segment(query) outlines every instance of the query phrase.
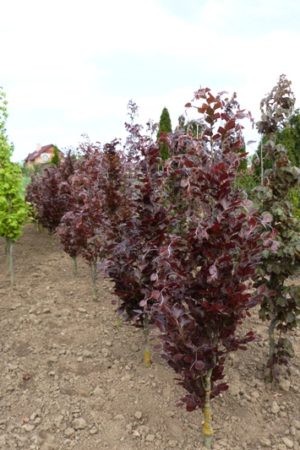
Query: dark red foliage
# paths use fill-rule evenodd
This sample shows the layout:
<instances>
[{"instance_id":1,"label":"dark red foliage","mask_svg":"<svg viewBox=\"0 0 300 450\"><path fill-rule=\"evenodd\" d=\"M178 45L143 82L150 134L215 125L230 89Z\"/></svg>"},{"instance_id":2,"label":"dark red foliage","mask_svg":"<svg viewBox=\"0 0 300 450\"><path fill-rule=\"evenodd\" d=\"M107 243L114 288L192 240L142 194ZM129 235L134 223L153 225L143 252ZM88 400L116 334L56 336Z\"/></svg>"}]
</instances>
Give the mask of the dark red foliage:
<instances>
[{"instance_id":1,"label":"dark red foliage","mask_svg":"<svg viewBox=\"0 0 300 450\"><path fill-rule=\"evenodd\" d=\"M241 158L238 150L243 146L242 127L237 120L246 114L239 109L235 96L230 100L212 96L208 89L196 92L196 99L205 100L199 108L202 114L202 135L200 141L184 136L174 136L170 145L173 155L165 167L165 178L161 190L160 203L168 206L168 230L159 249L153 247L153 255L158 252L154 262L155 272L151 275L155 283L152 293L141 303L149 307L161 334L163 345L163 355L169 365L180 375L179 381L189 393L182 399L189 411L204 405L204 377L212 370L212 398L228 387L223 381L225 357L229 352L244 348L254 337L253 332L239 337L238 329L249 309L260 303L263 289L254 292L251 285L256 276L255 269L259 261L264 245L271 245L268 232L263 229L262 221L242 192L236 191L234 184Z\"/></svg>"},{"instance_id":2,"label":"dark red foliage","mask_svg":"<svg viewBox=\"0 0 300 450\"><path fill-rule=\"evenodd\" d=\"M121 154L115 149L120 142L116 140L102 147L98 144L87 144L82 149L82 155L76 166L76 170L70 180L72 195L69 206L69 210L62 218L58 232L65 251L71 256L81 255L91 264L95 264L106 256L115 223L120 222L125 200L124 192L123 169Z\"/></svg>"},{"instance_id":3,"label":"dark red foliage","mask_svg":"<svg viewBox=\"0 0 300 450\"><path fill-rule=\"evenodd\" d=\"M72 196L69 183L70 178L74 172L75 168L74 161L72 156L69 152L68 154L62 163L58 166L46 168L41 174L34 176L31 182L27 187L26 200L33 205L38 222L47 229L51 234L55 231L59 224L63 215L68 211L71 196Z\"/></svg>"},{"instance_id":4,"label":"dark red foliage","mask_svg":"<svg viewBox=\"0 0 300 450\"><path fill-rule=\"evenodd\" d=\"M114 240L108 260L108 274L115 284L115 293L120 299L119 312L132 321L137 325L142 325L145 317L143 305L141 303L151 288L152 283L151 276L154 270L153 263L164 237L166 216L165 210L159 202L159 188L161 173L160 167L161 163L159 146L153 145L146 147L142 144L138 147L140 155L134 169L134 178L131 178L131 188L128 192L126 208L127 213L115 228L115 233L118 237L118 243Z\"/></svg>"}]
</instances>

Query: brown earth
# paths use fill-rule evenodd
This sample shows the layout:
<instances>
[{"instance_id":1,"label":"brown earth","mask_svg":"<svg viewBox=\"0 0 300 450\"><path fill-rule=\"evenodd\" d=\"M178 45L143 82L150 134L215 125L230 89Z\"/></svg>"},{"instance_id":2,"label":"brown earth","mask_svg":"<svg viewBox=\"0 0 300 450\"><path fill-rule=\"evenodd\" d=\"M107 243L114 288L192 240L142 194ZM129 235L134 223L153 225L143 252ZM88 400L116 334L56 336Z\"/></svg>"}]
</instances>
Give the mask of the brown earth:
<instances>
[{"instance_id":1,"label":"brown earth","mask_svg":"<svg viewBox=\"0 0 300 450\"><path fill-rule=\"evenodd\" d=\"M184 450L201 449L201 415L199 411L189 413L175 405L183 392L174 380L174 374L156 354L151 369L144 368L142 360L143 333L124 323L117 328L109 280L99 280L99 302L93 302L88 270L83 261L79 261L79 276L74 278L70 259L60 249L57 240L44 232L39 233L30 224L15 248L15 263L17 284L14 290L10 289L7 276L3 241L0 242L0 306L1 310L0 371L0 450L22 449L27 450L96 450L180 449ZM260 342L253 343L247 352L236 353L229 359L226 368L231 389L213 401L216 450L300 449L300 331L293 334L296 353L289 378L283 379L277 388L263 383L263 365L267 350L265 328L255 314L249 323L261 337Z\"/></svg>"}]
</instances>

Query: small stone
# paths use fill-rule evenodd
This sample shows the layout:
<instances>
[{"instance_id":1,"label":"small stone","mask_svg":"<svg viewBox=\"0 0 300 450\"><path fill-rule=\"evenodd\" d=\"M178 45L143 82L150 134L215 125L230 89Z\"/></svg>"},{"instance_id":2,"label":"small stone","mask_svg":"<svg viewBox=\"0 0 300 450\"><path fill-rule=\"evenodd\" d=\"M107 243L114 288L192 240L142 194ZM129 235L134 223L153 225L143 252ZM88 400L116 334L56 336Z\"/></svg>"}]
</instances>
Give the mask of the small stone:
<instances>
[{"instance_id":1,"label":"small stone","mask_svg":"<svg viewBox=\"0 0 300 450\"><path fill-rule=\"evenodd\" d=\"M87 313L87 310L84 308L80 307L76 310L79 312L83 313Z\"/></svg>"},{"instance_id":2,"label":"small stone","mask_svg":"<svg viewBox=\"0 0 300 450\"><path fill-rule=\"evenodd\" d=\"M136 419L140 420L142 417L142 412L140 411L136 411L134 415Z\"/></svg>"},{"instance_id":3,"label":"small stone","mask_svg":"<svg viewBox=\"0 0 300 450\"><path fill-rule=\"evenodd\" d=\"M264 447L271 447L271 443L270 439L266 438L262 438L260 441L260 444Z\"/></svg>"},{"instance_id":4,"label":"small stone","mask_svg":"<svg viewBox=\"0 0 300 450\"><path fill-rule=\"evenodd\" d=\"M151 434L148 434L146 437L146 441L149 442L153 442L155 439L155 435Z\"/></svg>"},{"instance_id":5,"label":"small stone","mask_svg":"<svg viewBox=\"0 0 300 450\"><path fill-rule=\"evenodd\" d=\"M136 430L139 434L139 435L146 436L148 435L150 430L148 426L143 425L139 425L141 426L138 426Z\"/></svg>"},{"instance_id":6,"label":"small stone","mask_svg":"<svg viewBox=\"0 0 300 450\"><path fill-rule=\"evenodd\" d=\"M80 417L79 418L75 418L72 423L73 426L75 430L79 430L84 429L87 427L87 424L84 418Z\"/></svg>"},{"instance_id":7,"label":"small stone","mask_svg":"<svg viewBox=\"0 0 300 450\"><path fill-rule=\"evenodd\" d=\"M102 353L104 357L108 357L109 355L109 350L107 348L103 348L102 351Z\"/></svg>"},{"instance_id":8,"label":"small stone","mask_svg":"<svg viewBox=\"0 0 300 450\"><path fill-rule=\"evenodd\" d=\"M178 445L177 441L173 440L172 440L168 441L168 443L169 447L173 448L177 448L178 446Z\"/></svg>"},{"instance_id":9,"label":"small stone","mask_svg":"<svg viewBox=\"0 0 300 450\"><path fill-rule=\"evenodd\" d=\"M277 402L275 401L273 401L272 404L271 408L271 412L274 414L277 414L280 410L280 408Z\"/></svg>"},{"instance_id":10,"label":"small stone","mask_svg":"<svg viewBox=\"0 0 300 450\"><path fill-rule=\"evenodd\" d=\"M292 440L287 437L283 437L282 439L283 443L287 446L286 447L290 448L290 449L294 447L294 444Z\"/></svg>"},{"instance_id":11,"label":"small stone","mask_svg":"<svg viewBox=\"0 0 300 450\"><path fill-rule=\"evenodd\" d=\"M64 418L63 415L60 414L60 415L55 416L54 418L54 422L57 428L58 426L58 429L61 425Z\"/></svg>"},{"instance_id":12,"label":"small stone","mask_svg":"<svg viewBox=\"0 0 300 450\"><path fill-rule=\"evenodd\" d=\"M40 413L39 412L35 412L31 414L30 419L31 420L33 421L34 420L38 417L39 417Z\"/></svg>"},{"instance_id":13,"label":"small stone","mask_svg":"<svg viewBox=\"0 0 300 450\"><path fill-rule=\"evenodd\" d=\"M253 392L252 390L251 397L254 399L258 399L260 397L260 393L258 391L254 390Z\"/></svg>"},{"instance_id":14,"label":"small stone","mask_svg":"<svg viewBox=\"0 0 300 450\"><path fill-rule=\"evenodd\" d=\"M96 434L98 431L98 429L94 426L90 429L89 433L92 435Z\"/></svg>"},{"instance_id":15,"label":"small stone","mask_svg":"<svg viewBox=\"0 0 300 450\"><path fill-rule=\"evenodd\" d=\"M64 435L67 437L70 437L74 435L75 431L73 428L69 427L64 431Z\"/></svg>"},{"instance_id":16,"label":"small stone","mask_svg":"<svg viewBox=\"0 0 300 450\"><path fill-rule=\"evenodd\" d=\"M279 385L280 389L286 392L289 392L291 386L291 382L289 380L283 379L281 381L280 379Z\"/></svg>"},{"instance_id":17,"label":"small stone","mask_svg":"<svg viewBox=\"0 0 300 450\"><path fill-rule=\"evenodd\" d=\"M294 420L292 423L292 424L296 429L300 430L300 420Z\"/></svg>"},{"instance_id":18,"label":"small stone","mask_svg":"<svg viewBox=\"0 0 300 450\"><path fill-rule=\"evenodd\" d=\"M26 432L30 432L34 430L35 426L36 425L28 423L24 425L23 424L23 428Z\"/></svg>"},{"instance_id":19,"label":"small stone","mask_svg":"<svg viewBox=\"0 0 300 450\"><path fill-rule=\"evenodd\" d=\"M100 387L98 386L94 389L93 394L97 396L99 395L102 395L103 393L103 389Z\"/></svg>"},{"instance_id":20,"label":"small stone","mask_svg":"<svg viewBox=\"0 0 300 450\"><path fill-rule=\"evenodd\" d=\"M122 421L125 420L124 416L121 414L119 414L115 416L114 419L114 420L118 421Z\"/></svg>"}]
</instances>

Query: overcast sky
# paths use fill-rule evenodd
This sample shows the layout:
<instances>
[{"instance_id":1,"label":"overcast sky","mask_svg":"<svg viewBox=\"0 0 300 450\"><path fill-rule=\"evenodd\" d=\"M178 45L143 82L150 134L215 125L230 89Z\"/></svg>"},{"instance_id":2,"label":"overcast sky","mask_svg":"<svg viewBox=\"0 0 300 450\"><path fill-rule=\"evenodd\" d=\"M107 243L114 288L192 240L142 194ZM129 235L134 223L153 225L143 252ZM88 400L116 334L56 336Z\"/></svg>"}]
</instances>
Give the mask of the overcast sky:
<instances>
[{"instance_id":1,"label":"overcast sky","mask_svg":"<svg viewBox=\"0 0 300 450\"><path fill-rule=\"evenodd\" d=\"M199 87L210 87L215 92L223 90L236 91L242 107L251 110L257 121L259 117L259 101L277 82L280 74L285 73L290 80L299 106L300 102L300 68L298 52L300 40L300 0L76 0L0 0L1 11L0 30L1 53L0 60L0 84L7 93L9 116L7 127L9 137L15 146L14 160L21 160L39 144L44 145L52 143L61 148L78 145L82 134L88 134L92 140L104 142L124 135L127 102L132 98L140 107L140 122L151 118L157 121L164 106L168 108L174 126L179 115L184 112L184 105ZM246 129L246 140L257 138L256 133Z\"/></svg>"}]
</instances>

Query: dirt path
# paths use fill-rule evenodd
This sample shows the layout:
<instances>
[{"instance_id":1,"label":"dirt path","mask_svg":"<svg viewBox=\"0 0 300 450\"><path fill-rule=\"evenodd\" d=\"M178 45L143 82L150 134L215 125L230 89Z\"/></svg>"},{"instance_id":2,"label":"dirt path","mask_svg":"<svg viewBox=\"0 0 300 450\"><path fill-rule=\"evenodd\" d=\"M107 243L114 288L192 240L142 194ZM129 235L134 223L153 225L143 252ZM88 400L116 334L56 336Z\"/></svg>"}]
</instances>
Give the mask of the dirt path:
<instances>
[{"instance_id":1,"label":"dirt path","mask_svg":"<svg viewBox=\"0 0 300 450\"><path fill-rule=\"evenodd\" d=\"M173 381L174 373L155 355L151 369L144 368L141 355L143 343L142 332L124 324L118 329L112 303L110 282L99 280L99 303L92 301L88 270L83 262L79 262L79 276L74 280L70 259L61 252L56 239L44 233L38 233L30 224L15 249L17 287L12 293L9 287L4 255L4 244L0 241L0 356L0 450L28 450L121 450L156 449L163 450L180 449L184 450L201 449L200 438L201 412L188 413L182 408L176 407L176 402L184 392ZM264 385L262 378L263 357L266 352L265 329L255 317L250 321L262 336L262 342L252 345L250 351L237 353L228 362L227 372L231 387L229 391L213 402L216 437L215 450L300 449L300 332L295 333L296 352L290 380L283 380L281 388L275 389Z\"/></svg>"}]
</instances>

